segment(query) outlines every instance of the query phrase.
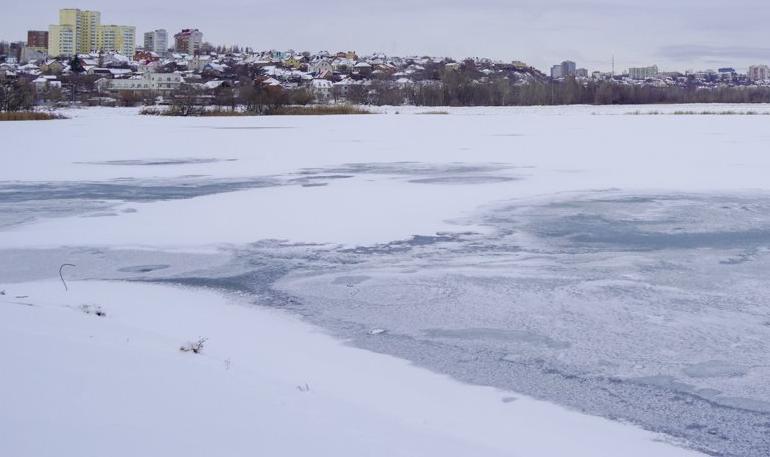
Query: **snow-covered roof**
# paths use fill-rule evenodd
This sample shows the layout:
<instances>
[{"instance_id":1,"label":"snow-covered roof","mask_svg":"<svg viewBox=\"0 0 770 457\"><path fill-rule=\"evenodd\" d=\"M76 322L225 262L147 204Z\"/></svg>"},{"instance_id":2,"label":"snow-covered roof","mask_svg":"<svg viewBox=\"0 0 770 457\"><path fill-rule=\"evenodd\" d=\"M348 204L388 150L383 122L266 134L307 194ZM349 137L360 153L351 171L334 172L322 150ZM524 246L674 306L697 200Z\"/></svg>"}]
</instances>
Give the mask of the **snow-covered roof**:
<instances>
[{"instance_id":1,"label":"snow-covered roof","mask_svg":"<svg viewBox=\"0 0 770 457\"><path fill-rule=\"evenodd\" d=\"M215 89L221 87L225 82L226 81L216 80L211 80L213 81L206 82L204 85L205 88L211 90L211 89Z\"/></svg>"}]
</instances>

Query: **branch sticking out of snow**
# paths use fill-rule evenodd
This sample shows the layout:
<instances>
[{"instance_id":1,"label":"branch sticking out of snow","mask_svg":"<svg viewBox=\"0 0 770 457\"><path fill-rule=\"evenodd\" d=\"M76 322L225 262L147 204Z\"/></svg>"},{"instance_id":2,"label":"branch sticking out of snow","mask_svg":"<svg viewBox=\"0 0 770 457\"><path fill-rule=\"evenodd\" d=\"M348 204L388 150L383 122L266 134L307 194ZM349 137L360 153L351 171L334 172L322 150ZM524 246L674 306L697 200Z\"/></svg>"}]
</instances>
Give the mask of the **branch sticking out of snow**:
<instances>
[{"instance_id":1,"label":"branch sticking out of snow","mask_svg":"<svg viewBox=\"0 0 770 457\"><path fill-rule=\"evenodd\" d=\"M197 341L188 343L180 347L180 351L185 352L191 352L197 354L201 353L208 338L200 337Z\"/></svg>"}]
</instances>

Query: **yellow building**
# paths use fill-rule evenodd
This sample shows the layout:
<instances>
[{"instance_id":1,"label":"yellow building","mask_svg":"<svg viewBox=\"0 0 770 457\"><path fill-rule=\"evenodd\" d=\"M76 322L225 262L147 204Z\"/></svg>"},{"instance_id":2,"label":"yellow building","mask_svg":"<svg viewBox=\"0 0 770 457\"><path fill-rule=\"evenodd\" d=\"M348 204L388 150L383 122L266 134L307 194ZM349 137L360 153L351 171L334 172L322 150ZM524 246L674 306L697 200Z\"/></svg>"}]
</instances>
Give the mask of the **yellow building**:
<instances>
[{"instance_id":1,"label":"yellow building","mask_svg":"<svg viewBox=\"0 0 770 457\"><path fill-rule=\"evenodd\" d=\"M103 51L116 51L125 56L130 57L134 56L136 45L136 29L132 26L110 25L100 25L97 30L97 45L96 49Z\"/></svg>"},{"instance_id":2,"label":"yellow building","mask_svg":"<svg viewBox=\"0 0 770 457\"><path fill-rule=\"evenodd\" d=\"M69 25L49 25L49 36L48 49L49 55L53 57L66 56L73 56L76 52L76 28Z\"/></svg>"},{"instance_id":3,"label":"yellow building","mask_svg":"<svg viewBox=\"0 0 770 457\"><path fill-rule=\"evenodd\" d=\"M97 11L91 11L75 9L60 9L59 14L59 24L49 26L49 56L71 56L81 53L89 53L93 51L117 51L126 56L133 57L136 39L134 26L101 25L101 13Z\"/></svg>"},{"instance_id":4,"label":"yellow building","mask_svg":"<svg viewBox=\"0 0 770 457\"><path fill-rule=\"evenodd\" d=\"M50 26L49 29L49 54L53 56L63 55L68 56L80 53L88 53L97 48L97 34L101 18L100 12L75 9L61 9L59 12L59 24Z\"/></svg>"}]
</instances>

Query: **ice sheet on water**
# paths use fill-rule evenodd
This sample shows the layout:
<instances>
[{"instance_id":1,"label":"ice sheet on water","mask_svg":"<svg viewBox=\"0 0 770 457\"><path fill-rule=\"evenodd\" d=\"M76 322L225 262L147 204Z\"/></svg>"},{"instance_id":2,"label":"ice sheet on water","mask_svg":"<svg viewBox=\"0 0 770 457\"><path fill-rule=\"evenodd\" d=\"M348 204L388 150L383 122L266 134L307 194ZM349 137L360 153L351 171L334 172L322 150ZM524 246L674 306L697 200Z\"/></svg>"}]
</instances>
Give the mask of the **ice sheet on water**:
<instances>
[{"instance_id":1,"label":"ice sheet on water","mask_svg":"<svg viewBox=\"0 0 770 457\"><path fill-rule=\"evenodd\" d=\"M0 267L1 277L27 279L30 271L52 270L52 254L86 266L72 272L74 278L100 277L172 282L249 293L265 305L288 306L363 347L404 357L470 382L512 389L602 415L627 419L735 455L758 456L769 449L766 404L770 399L770 360L770 327L766 325L770 292L763 284L770 265L770 197L766 195L668 194L630 195L619 192L602 192L537 202L513 202L485 209L474 218L490 228L490 233L442 233L350 249L263 241L214 258L131 251L2 252L8 263ZM106 195L142 198L188 197L202 191L223 192L230 186L196 179L169 192L161 189L138 190L135 182L116 183L128 187L122 192L86 183L23 188L6 187L12 201L27 204L67 197L88 199ZM459 173L455 170L400 164L407 176L442 177ZM320 170L316 175L333 176L348 171ZM300 183L324 182L310 174ZM262 185L283 185L290 180L281 178ZM255 185L253 179L235 185Z\"/></svg>"},{"instance_id":2,"label":"ice sheet on water","mask_svg":"<svg viewBox=\"0 0 770 457\"><path fill-rule=\"evenodd\" d=\"M300 299L299 309L326 325L336 325L339 332L374 350L396 353L470 381L504 387L564 403L596 413L621 417L703 443L732 455L760 455L770 447L766 402L770 399L770 329L765 323L770 312L770 293L764 285L770 266L770 195L679 194L628 195L615 191L534 203L517 202L488 209L478 216L494 229L492 235L474 234L451 236L439 243L401 243L398 249L357 249L344 251L346 263L333 264L340 257L325 256L330 265L314 274L292 274L277 283L280 290ZM388 328L381 339L355 339L355 329ZM354 284L334 280L344 273L367 276L367 281ZM709 427L687 427L705 419ZM611 392L605 403L600 392Z\"/></svg>"},{"instance_id":3,"label":"ice sheet on water","mask_svg":"<svg viewBox=\"0 0 770 457\"><path fill-rule=\"evenodd\" d=\"M749 371L747 367L738 365L727 361L711 360L690 365L684 368L683 371L686 375L692 378L729 378L746 376Z\"/></svg>"},{"instance_id":4,"label":"ice sheet on water","mask_svg":"<svg viewBox=\"0 0 770 457\"><path fill-rule=\"evenodd\" d=\"M191 165L210 164L222 162L230 162L237 161L237 159L202 158L158 158L156 159L136 159L114 160L101 161L79 162L75 162L76 164L91 165L133 166L164 166Z\"/></svg>"}]
</instances>

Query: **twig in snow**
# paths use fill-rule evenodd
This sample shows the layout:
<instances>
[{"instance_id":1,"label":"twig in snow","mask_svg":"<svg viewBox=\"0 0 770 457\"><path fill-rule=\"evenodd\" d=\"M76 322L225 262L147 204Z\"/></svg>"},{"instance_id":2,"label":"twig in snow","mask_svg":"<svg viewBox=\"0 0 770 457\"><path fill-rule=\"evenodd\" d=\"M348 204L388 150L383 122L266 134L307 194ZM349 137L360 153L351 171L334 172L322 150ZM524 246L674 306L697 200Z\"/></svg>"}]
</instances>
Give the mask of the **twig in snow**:
<instances>
[{"instance_id":1,"label":"twig in snow","mask_svg":"<svg viewBox=\"0 0 770 457\"><path fill-rule=\"evenodd\" d=\"M66 282L63 277L62 271L64 267L76 267L76 265L70 264L62 264L59 269L59 272L60 278L65 288L65 291L68 291L68 287Z\"/></svg>"},{"instance_id":2,"label":"twig in snow","mask_svg":"<svg viewBox=\"0 0 770 457\"><path fill-rule=\"evenodd\" d=\"M180 351L185 352L191 352L197 354L201 353L208 338L201 337L195 342L190 342L180 347Z\"/></svg>"}]
</instances>

